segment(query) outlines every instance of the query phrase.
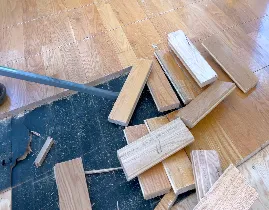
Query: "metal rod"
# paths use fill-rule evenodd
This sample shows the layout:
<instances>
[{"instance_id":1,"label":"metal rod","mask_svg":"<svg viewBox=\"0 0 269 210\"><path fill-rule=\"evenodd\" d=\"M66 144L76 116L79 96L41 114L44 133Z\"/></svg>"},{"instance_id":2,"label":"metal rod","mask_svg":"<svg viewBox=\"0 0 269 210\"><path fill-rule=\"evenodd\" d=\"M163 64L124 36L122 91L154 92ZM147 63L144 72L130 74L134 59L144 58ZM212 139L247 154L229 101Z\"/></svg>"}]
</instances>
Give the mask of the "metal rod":
<instances>
[{"instance_id":1,"label":"metal rod","mask_svg":"<svg viewBox=\"0 0 269 210\"><path fill-rule=\"evenodd\" d=\"M13 78L41 84L57 87L71 90L90 94L103 97L110 99L115 99L117 98L119 93L101 89L99 88L89 86L72 82L58 79L33 73L27 72L6 67L0 66L0 75Z\"/></svg>"}]
</instances>

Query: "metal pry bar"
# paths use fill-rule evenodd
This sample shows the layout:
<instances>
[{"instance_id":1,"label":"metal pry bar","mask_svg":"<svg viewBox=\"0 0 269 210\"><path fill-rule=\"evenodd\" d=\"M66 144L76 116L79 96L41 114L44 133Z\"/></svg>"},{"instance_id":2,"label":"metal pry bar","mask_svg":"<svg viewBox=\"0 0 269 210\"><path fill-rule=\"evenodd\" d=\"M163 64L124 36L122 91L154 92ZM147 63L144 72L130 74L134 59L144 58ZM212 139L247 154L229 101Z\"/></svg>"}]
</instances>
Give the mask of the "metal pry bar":
<instances>
[{"instance_id":1,"label":"metal pry bar","mask_svg":"<svg viewBox=\"0 0 269 210\"><path fill-rule=\"evenodd\" d=\"M119 93L101 89L99 88L89 86L72 82L54 78L37 74L20 70L18 70L6 67L0 66L0 75L13 78L41 84L57 87L71 90L90 94L110 99L115 99L117 98Z\"/></svg>"}]
</instances>

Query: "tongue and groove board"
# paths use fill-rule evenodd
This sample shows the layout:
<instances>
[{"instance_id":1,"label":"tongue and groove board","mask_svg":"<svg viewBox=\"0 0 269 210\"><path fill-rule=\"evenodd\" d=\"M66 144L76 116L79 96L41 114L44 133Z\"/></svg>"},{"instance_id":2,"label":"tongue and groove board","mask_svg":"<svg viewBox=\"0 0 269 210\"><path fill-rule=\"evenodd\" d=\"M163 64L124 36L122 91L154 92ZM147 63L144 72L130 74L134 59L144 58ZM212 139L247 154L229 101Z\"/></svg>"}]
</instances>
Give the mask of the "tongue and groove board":
<instances>
[{"instance_id":1,"label":"tongue and groove board","mask_svg":"<svg viewBox=\"0 0 269 210\"><path fill-rule=\"evenodd\" d=\"M221 176L210 189L203 199L195 206L194 210L200 210L204 209L211 210L217 209L222 210L248 210L254 202L258 197L258 192L248 184L243 176L235 166L230 165L224 172Z\"/></svg>"},{"instance_id":2,"label":"tongue and groove board","mask_svg":"<svg viewBox=\"0 0 269 210\"><path fill-rule=\"evenodd\" d=\"M81 158L77 158L72 160L56 164L54 168L54 172L58 190L59 200L59 206L61 210L83 209L87 210L91 210L92 208L90 200L89 195L88 189L86 181L85 174Z\"/></svg>"},{"instance_id":3,"label":"tongue and groove board","mask_svg":"<svg viewBox=\"0 0 269 210\"><path fill-rule=\"evenodd\" d=\"M169 192L171 188L171 186L164 170L163 165L159 163L138 176L138 178L140 185L144 198L145 199L149 199L165 194ZM127 143L129 144L133 142L147 134L148 134L148 130L144 124L140 124L142 125L130 126L125 128L124 133Z\"/></svg>"},{"instance_id":4,"label":"tongue and groove board","mask_svg":"<svg viewBox=\"0 0 269 210\"><path fill-rule=\"evenodd\" d=\"M122 148L117 151L118 158L122 166L128 181L136 177L145 171L149 169L175 153L189 144L195 140L192 135L183 122L179 118L171 122L146 135L134 142Z\"/></svg>"},{"instance_id":5,"label":"tongue and groove board","mask_svg":"<svg viewBox=\"0 0 269 210\"><path fill-rule=\"evenodd\" d=\"M192 194L188 196L181 201L175 204L171 209L172 210L193 210L194 208L198 203L197 197L196 193L192 193Z\"/></svg>"}]
</instances>

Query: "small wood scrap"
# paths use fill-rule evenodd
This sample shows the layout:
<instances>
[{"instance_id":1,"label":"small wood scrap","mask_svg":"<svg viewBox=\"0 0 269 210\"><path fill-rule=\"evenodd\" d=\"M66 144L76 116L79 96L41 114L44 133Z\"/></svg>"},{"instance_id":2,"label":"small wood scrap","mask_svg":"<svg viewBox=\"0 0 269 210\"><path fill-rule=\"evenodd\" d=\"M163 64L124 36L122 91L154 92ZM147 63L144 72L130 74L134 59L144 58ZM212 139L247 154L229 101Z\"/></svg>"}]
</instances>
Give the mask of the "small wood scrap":
<instances>
[{"instance_id":1,"label":"small wood scrap","mask_svg":"<svg viewBox=\"0 0 269 210\"><path fill-rule=\"evenodd\" d=\"M254 202L258 197L258 192L248 184L243 176L235 166L230 165L213 185L205 196L195 207L194 210L203 210L201 209L214 210L216 209L221 210L248 210Z\"/></svg>"},{"instance_id":2,"label":"small wood scrap","mask_svg":"<svg viewBox=\"0 0 269 210\"><path fill-rule=\"evenodd\" d=\"M40 167L42 164L49 151L54 143L54 140L50 137L48 137L45 143L39 153L37 157L34 162L34 164L37 166L35 167Z\"/></svg>"},{"instance_id":3,"label":"small wood scrap","mask_svg":"<svg viewBox=\"0 0 269 210\"><path fill-rule=\"evenodd\" d=\"M193 172L195 180L195 184L198 201L200 201L205 195L212 186L218 179L222 173L220 161L217 152L213 150L193 150L191 153L191 157L193 169Z\"/></svg>"},{"instance_id":4,"label":"small wood scrap","mask_svg":"<svg viewBox=\"0 0 269 210\"><path fill-rule=\"evenodd\" d=\"M155 165L167 158L194 141L194 137L179 117L178 119L174 120L154 131L146 135L134 142L122 148L117 151L118 158L124 170L126 177L128 181L134 178Z\"/></svg>"},{"instance_id":5,"label":"small wood scrap","mask_svg":"<svg viewBox=\"0 0 269 210\"><path fill-rule=\"evenodd\" d=\"M81 158L77 158L66 162L58 163L54 166L54 171L59 197L59 206L61 210L81 209L90 210L92 209L85 177L85 175Z\"/></svg>"},{"instance_id":6,"label":"small wood scrap","mask_svg":"<svg viewBox=\"0 0 269 210\"><path fill-rule=\"evenodd\" d=\"M216 81L186 106L184 108L180 109L178 115L186 125L187 127L192 128L209 113L223 100L236 88L235 84L230 82Z\"/></svg>"},{"instance_id":7,"label":"small wood scrap","mask_svg":"<svg viewBox=\"0 0 269 210\"><path fill-rule=\"evenodd\" d=\"M244 93L247 93L251 88L255 87L258 81L258 79L256 76L240 58L241 57L237 54L238 52L239 51L232 48L232 44L227 44L226 41L219 36L217 35L212 35L212 36L203 42L202 44L204 47L210 54L214 59L223 69L237 85Z\"/></svg>"},{"instance_id":8,"label":"small wood scrap","mask_svg":"<svg viewBox=\"0 0 269 210\"><path fill-rule=\"evenodd\" d=\"M12 208L12 189L9 189L5 191L0 193L0 210L11 210Z\"/></svg>"},{"instance_id":9,"label":"small wood scrap","mask_svg":"<svg viewBox=\"0 0 269 210\"><path fill-rule=\"evenodd\" d=\"M159 62L163 69L165 73L171 82L182 101L185 105L189 103L189 102L195 98L194 94L187 78L183 71L176 62L172 55L169 51L159 50L154 52L155 56Z\"/></svg>"},{"instance_id":10,"label":"small wood scrap","mask_svg":"<svg viewBox=\"0 0 269 210\"><path fill-rule=\"evenodd\" d=\"M122 167L116 167L118 168L113 168L103 169L97 170L85 171L85 174L88 175L99 174L103 173L107 173L119 170L122 170Z\"/></svg>"},{"instance_id":11,"label":"small wood scrap","mask_svg":"<svg viewBox=\"0 0 269 210\"><path fill-rule=\"evenodd\" d=\"M171 209L171 208L175 202L177 198L177 194L176 196L175 193L171 190L170 192L163 196L163 197L156 207L155 208L154 210L167 210Z\"/></svg>"},{"instance_id":12,"label":"small wood scrap","mask_svg":"<svg viewBox=\"0 0 269 210\"><path fill-rule=\"evenodd\" d=\"M181 201L175 204L171 209L172 210L193 210L196 205L198 204L197 197L196 193L194 193L190 195Z\"/></svg>"},{"instance_id":13,"label":"small wood scrap","mask_svg":"<svg viewBox=\"0 0 269 210\"><path fill-rule=\"evenodd\" d=\"M193 189L195 188L193 172L192 171L192 166L191 162L186 153L184 149L181 150L162 161L165 170L172 187L175 194L178 195ZM151 132L168 123L169 123L169 119L164 116L163 117L151 118L152 119L145 120L145 123Z\"/></svg>"},{"instance_id":14,"label":"small wood scrap","mask_svg":"<svg viewBox=\"0 0 269 210\"><path fill-rule=\"evenodd\" d=\"M152 61L151 60L139 59L130 72L124 85L112 109L108 118L109 121L123 126L127 126L135 109L136 106L143 89L146 83L151 70Z\"/></svg>"},{"instance_id":15,"label":"small wood scrap","mask_svg":"<svg viewBox=\"0 0 269 210\"><path fill-rule=\"evenodd\" d=\"M36 136L41 137L41 134L35 131L30 131L31 133L32 134Z\"/></svg>"},{"instance_id":16,"label":"small wood scrap","mask_svg":"<svg viewBox=\"0 0 269 210\"><path fill-rule=\"evenodd\" d=\"M171 48L181 61L200 87L203 87L213 82L217 79L217 75L216 73L207 62L196 48L189 39L184 33L183 31L179 30L175 32L173 32L168 34L168 43Z\"/></svg>"},{"instance_id":17,"label":"small wood scrap","mask_svg":"<svg viewBox=\"0 0 269 210\"><path fill-rule=\"evenodd\" d=\"M138 178L142 192L144 199L149 199L165 194L169 192L171 188L171 186L164 170L163 165L159 163L138 176ZM137 140L142 137L148 133L146 126L143 124L139 125L126 127L125 131L124 129L124 134L128 144L129 144Z\"/></svg>"}]
</instances>

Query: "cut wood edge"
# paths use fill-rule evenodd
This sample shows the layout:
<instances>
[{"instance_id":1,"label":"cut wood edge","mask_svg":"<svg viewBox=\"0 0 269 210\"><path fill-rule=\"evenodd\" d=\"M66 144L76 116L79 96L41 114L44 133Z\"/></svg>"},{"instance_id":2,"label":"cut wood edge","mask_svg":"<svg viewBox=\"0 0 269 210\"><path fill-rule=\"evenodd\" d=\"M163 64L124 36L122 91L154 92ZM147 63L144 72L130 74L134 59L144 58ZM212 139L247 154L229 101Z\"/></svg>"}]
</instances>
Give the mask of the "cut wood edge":
<instances>
[{"instance_id":1,"label":"cut wood edge","mask_svg":"<svg viewBox=\"0 0 269 210\"><path fill-rule=\"evenodd\" d=\"M34 162L34 165L35 163L36 167L40 167L45 159L52 146L54 143L54 142L53 138L49 137L48 137L42 148L39 153Z\"/></svg>"},{"instance_id":2,"label":"cut wood edge","mask_svg":"<svg viewBox=\"0 0 269 210\"><path fill-rule=\"evenodd\" d=\"M171 191L164 195L163 197L158 204L154 209L155 210L167 210L171 209L171 208L176 201L177 200L177 196L171 189Z\"/></svg>"}]
</instances>

